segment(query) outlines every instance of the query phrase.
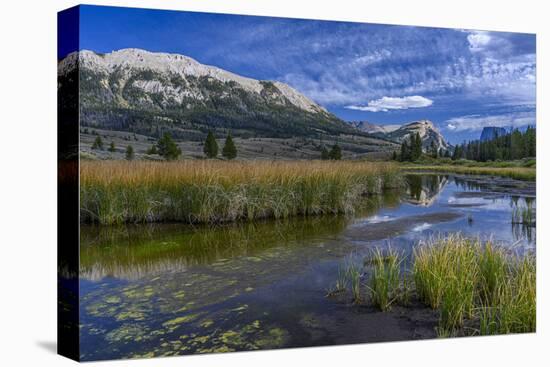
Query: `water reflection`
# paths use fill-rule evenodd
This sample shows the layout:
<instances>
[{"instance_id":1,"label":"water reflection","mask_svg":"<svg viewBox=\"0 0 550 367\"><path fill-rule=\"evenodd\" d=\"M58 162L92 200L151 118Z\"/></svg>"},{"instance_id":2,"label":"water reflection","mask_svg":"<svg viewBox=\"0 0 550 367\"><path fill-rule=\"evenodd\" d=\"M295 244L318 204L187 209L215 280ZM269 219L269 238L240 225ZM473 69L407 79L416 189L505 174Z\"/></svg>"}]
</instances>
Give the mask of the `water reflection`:
<instances>
[{"instance_id":1,"label":"water reflection","mask_svg":"<svg viewBox=\"0 0 550 367\"><path fill-rule=\"evenodd\" d=\"M194 226L177 224L117 226L82 226L81 231L80 272L81 279L98 280L108 276L125 279L138 279L146 275L156 274L168 271L182 271L191 266L211 264L224 259L246 256L256 256L274 247L285 248L297 248L311 245L341 233L346 227L352 218L344 216L324 216L307 218L292 218L287 220L229 224L216 226ZM391 207L399 204L399 194L391 193L365 198L358 207L356 215L367 216L375 212L382 207Z\"/></svg>"},{"instance_id":2,"label":"water reflection","mask_svg":"<svg viewBox=\"0 0 550 367\"><path fill-rule=\"evenodd\" d=\"M417 205L429 206L433 204L438 195L448 182L448 176L444 175L424 175L410 174L405 177L407 186L404 200L410 203Z\"/></svg>"},{"instance_id":3,"label":"water reflection","mask_svg":"<svg viewBox=\"0 0 550 367\"><path fill-rule=\"evenodd\" d=\"M326 287L335 280L341 261L351 254L362 257L374 246L385 245L388 238L399 250L410 251L414 244L438 234L461 232L465 235L516 245L518 239L523 244L535 244L535 228L524 224L523 208L536 209L533 187L520 183L513 187L509 181L471 179L446 175L408 175L403 195L394 192L363 198L354 216L332 216L196 227L177 224L121 226L82 226L80 256L80 331L83 359L173 355L222 351L337 344L356 342L408 339L416 325L405 325L400 336L389 334L384 337L379 314L350 312L325 298ZM517 223L512 225L514 209L519 211Z\"/></svg>"}]
</instances>

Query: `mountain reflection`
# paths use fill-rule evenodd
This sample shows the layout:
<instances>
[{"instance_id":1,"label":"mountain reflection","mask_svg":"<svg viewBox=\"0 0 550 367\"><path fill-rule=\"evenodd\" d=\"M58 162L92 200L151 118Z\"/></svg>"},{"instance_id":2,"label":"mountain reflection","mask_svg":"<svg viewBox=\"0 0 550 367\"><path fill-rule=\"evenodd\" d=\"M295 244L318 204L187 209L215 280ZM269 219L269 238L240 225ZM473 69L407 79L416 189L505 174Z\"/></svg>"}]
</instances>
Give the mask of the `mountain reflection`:
<instances>
[{"instance_id":1,"label":"mountain reflection","mask_svg":"<svg viewBox=\"0 0 550 367\"><path fill-rule=\"evenodd\" d=\"M412 174L405 177L407 186L403 200L409 203L416 205L429 206L434 203L438 195L448 182L448 176L444 175L420 175Z\"/></svg>"}]
</instances>

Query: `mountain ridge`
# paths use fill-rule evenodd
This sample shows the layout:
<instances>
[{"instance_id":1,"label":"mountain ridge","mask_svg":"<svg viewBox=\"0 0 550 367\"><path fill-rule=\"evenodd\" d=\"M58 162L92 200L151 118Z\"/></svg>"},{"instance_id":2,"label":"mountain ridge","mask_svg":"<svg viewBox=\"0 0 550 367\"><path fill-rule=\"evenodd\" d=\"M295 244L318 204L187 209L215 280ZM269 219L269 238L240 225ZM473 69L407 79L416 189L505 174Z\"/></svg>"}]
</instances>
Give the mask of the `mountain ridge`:
<instances>
[{"instance_id":1,"label":"mountain ridge","mask_svg":"<svg viewBox=\"0 0 550 367\"><path fill-rule=\"evenodd\" d=\"M276 81L258 80L242 76L213 66L205 65L185 55L152 52L139 49L124 49L105 54L84 50L70 54L58 62L58 88L66 88L68 83L79 81L81 120L82 126L128 131L153 136L161 134L158 130L169 131L177 138L200 139L209 130L230 130L236 135L242 134L281 137L350 134L354 133L355 129L287 84Z\"/></svg>"}]
</instances>

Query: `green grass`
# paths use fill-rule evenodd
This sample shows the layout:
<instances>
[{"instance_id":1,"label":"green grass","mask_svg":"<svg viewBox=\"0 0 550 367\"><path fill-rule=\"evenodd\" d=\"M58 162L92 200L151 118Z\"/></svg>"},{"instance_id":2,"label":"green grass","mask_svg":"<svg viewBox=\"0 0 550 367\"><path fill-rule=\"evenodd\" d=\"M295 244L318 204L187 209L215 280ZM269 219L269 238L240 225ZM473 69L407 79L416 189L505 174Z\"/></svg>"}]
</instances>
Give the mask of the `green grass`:
<instances>
[{"instance_id":1,"label":"green grass","mask_svg":"<svg viewBox=\"0 0 550 367\"><path fill-rule=\"evenodd\" d=\"M401 278L400 266L402 261L402 258L399 253L391 248L385 253L378 248L373 251L371 263L372 261L373 270L368 287L373 304L382 311L386 311L390 309L392 304L399 298L399 290Z\"/></svg>"},{"instance_id":2,"label":"green grass","mask_svg":"<svg viewBox=\"0 0 550 367\"><path fill-rule=\"evenodd\" d=\"M328 297L341 293L347 292L349 287L353 299L353 303L360 304L363 302L361 277L362 269L354 260L351 255L343 264L340 264L338 268L337 279L334 286L326 292Z\"/></svg>"},{"instance_id":3,"label":"green grass","mask_svg":"<svg viewBox=\"0 0 550 367\"><path fill-rule=\"evenodd\" d=\"M365 284L372 304L382 311L388 311L393 304L409 305L411 298L415 297L422 303L439 312L439 325L436 331L440 337L463 335L517 333L534 332L536 327L536 275L535 256L529 253L521 255L506 250L489 242L485 243L456 234L440 238L415 247L410 264L413 273L409 276L401 271L401 264L405 261L402 255L390 248L386 253L376 248L364 263L366 267L373 267L370 273L354 266L353 274L359 275L362 271L368 278ZM348 280L342 283L341 291L348 287L351 272L347 270L343 276ZM352 293L355 295L363 292L352 287ZM354 296L355 304L358 297Z\"/></svg>"},{"instance_id":4,"label":"green grass","mask_svg":"<svg viewBox=\"0 0 550 367\"><path fill-rule=\"evenodd\" d=\"M496 288L492 298L480 309L480 333L486 335L512 333L534 332L536 328L536 281L535 262L533 258L528 257L517 261L512 268L508 270L509 275L506 279L500 282Z\"/></svg>"},{"instance_id":5,"label":"green grass","mask_svg":"<svg viewBox=\"0 0 550 367\"><path fill-rule=\"evenodd\" d=\"M523 257L508 253L488 242L483 244L476 240L467 239L457 234L417 247L414 254L413 271L417 294L424 303L440 311L440 333L444 335L452 335L464 326L466 320L473 320L479 323L477 332L484 334L523 332L534 332L536 323L536 272L534 256L528 254Z\"/></svg>"},{"instance_id":6,"label":"green grass","mask_svg":"<svg viewBox=\"0 0 550 367\"><path fill-rule=\"evenodd\" d=\"M534 209L532 203L529 203L525 206L515 206L512 211L512 224L522 224L528 226L536 226L536 214Z\"/></svg>"},{"instance_id":7,"label":"green grass","mask_svg":"<svg viewBox=\"0 0 550 367\"><path fill-rule=\"evenodd\" d=\"M502 167L480 166L464 166L447 164L449 165L441 165L431 164L427 165L419 164L402 164L400 169L407 171L424 171L448 173L473 174L476 175L488 175L506 177L526 181L536 181L536 168L524 167Z\"/></svg>"},{"instance_id":8,"label":"green grass","mask_svg":"<svg viewBox=\"0 0 550 367\"><path fill-rule=\"evenodd\" d=\"M388 188L400 186L401 180L400 172L397 166L390 163L305 161L273 162L264 161L228 162L213 160L164 162L82 161L80 171L81 221L108 224L155 222L167 221L171 222L208 223L269 218L286 218L294 216L311 216L325 214L353 213L360 198L365 194L380 193Z\"/></svg>"}]
</instances>

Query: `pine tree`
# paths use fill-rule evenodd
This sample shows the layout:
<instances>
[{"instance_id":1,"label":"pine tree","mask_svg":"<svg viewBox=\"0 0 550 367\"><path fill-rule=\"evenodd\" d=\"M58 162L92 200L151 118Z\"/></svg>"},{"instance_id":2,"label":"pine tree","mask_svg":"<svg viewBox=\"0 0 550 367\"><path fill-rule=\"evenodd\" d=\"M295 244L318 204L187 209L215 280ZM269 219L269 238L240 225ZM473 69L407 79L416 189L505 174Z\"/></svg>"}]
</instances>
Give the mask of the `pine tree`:
<instances>
[{"instance_id":1,"label":"pine tree","mask_svg":"<svg viewBox=\"0 0 550 367\"><path fill-rule=\"evenodd\" d=\"M321 151L321 159L324 160L329 160L330 158L330 154L328 150L327 150L325 146L322 146Z\"/></svg>"},{"instance_id":2,"label":"pine tree","mask_svg":"<svg viewBox=\"0 0 550 367\"><path fill-rule=\"evenodd\" d=\"M390 158L394 161L397 161L398 160L397 153L396 151L393 151L392 156L392 158Z\"/></svg>"},{"instance_id":3,"label":"pine tree","mask_svg":"<svg viewBox=\"0 0 550 367\"><path fill-rule=\"evenodd\" d=\"M205 155L209 158L214 158L217 156L218 152L218 146L212 131L209 131L209 132L205 141L203 150Z\"/></svg>"},{"instance_id":4,"label":"pine tree","mask_svg":"<svg viewBox=\"0 0 550 367\"><path fill-rule=\"evenodd\" d=\"M113 141L112 143L111 141L110 146L108 150L111 152L115 152L116 148L115 150L115 145Z\"/></svg>"},{"instance_id":5,"label":"pine tree","mask_svg":"<svg viewBox=\"0 0 550 367\"><path fill-rule=\"evenodd\" d=\"M134 150L132 146L133 145L128 145L126 149L126 155L125 153L126 160L133 160L134 158Z\"/></svg>"},{"instance_id":6,"label":"pine tree","mask_svg":"<svg viewBox=\"0 0 550 367\"><path fill-rule=\"evenodd\" d=\"M421 156L422 152L422 141L420 136L418 132L417 133L413 135L411 149L411 160L414 161L418 160Z\"/></svg>"},{"instance_id":7,"label":"pine tree","mask_svg":"<svg viewBox=\"0 0 550 367\"><path fill-rule=\"evenodd\" d=\"M165 158L167 160L176 160L181 154L181 150L174 141L169 133L166 132L158 142L157 147L158 154Z\"/></svg>"},{"instance_id":8,"label":"pine tree","mask_svg":"<svg viewBox=\"0 0 550 367\"><path fill-rule=\"evenodd\" d=\"M224 146L222 150L222 156L230 160L236 158L237 154L237 149L233 141L231 134L229 133L227 136Z\"/></svg>"},{"instance_id":9,"label":"pine tree","mask_svg":"<svg viewBox=\"0 0 550 367\"><path fill-rule=\"evenodd\" d=\"M104 150L103 149L103 142L100 136L97 136L93 143L91 148L94 149Z\"/></svg>"},{"instance_id":10,"label":"pine tree","mask_svg":"<svg viewBox=\"0 0 550 367\"><path fill-rule=\"evenodd\" d=\"M401 145L401 149L400 160L403 161L410 161L411 159L411 150L409 144L409 139L405 139L402 143Z\"/></svg>"},{"instance_id":11,"label":"pine tree","mask_svg":"<svg viewBox=\"0 0 550 367\"><path fill-rule=\"evenodd\" d=\"M147 151L146 153L150 155L157 154L158 154L157 146L156 145L152 145Z\"/></svg>"},{"instance_id":12,"label":"pine tree","mask_svg":"<svg viewBox=\"0 0 550 367\"><path fill-rule=\"evenodd\" d=\"M337 143L335 144L334 144L330 152L329 153L329 158L333 160L341 160L342 156L342 154L341 149Z\"/></svg>"}]
</instances>

